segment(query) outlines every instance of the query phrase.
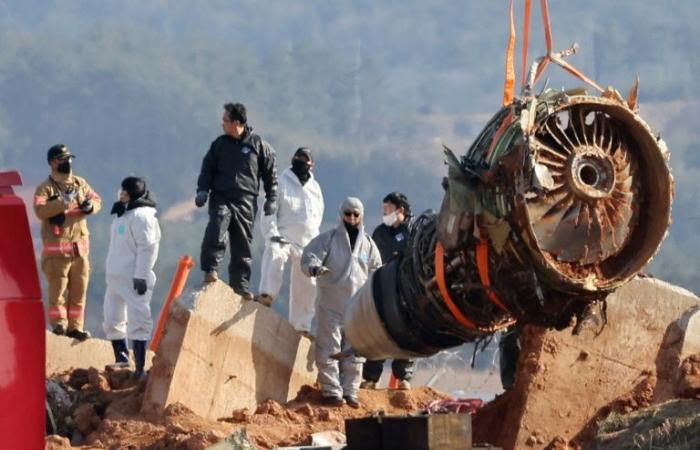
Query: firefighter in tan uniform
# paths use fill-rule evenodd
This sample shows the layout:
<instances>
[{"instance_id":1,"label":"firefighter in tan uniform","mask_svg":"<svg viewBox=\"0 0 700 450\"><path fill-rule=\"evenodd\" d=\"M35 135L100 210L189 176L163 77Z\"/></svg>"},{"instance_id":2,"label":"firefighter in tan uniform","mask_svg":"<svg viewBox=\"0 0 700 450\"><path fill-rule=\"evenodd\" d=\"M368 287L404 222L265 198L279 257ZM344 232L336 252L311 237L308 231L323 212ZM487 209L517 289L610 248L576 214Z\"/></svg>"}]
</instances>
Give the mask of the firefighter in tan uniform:
<instances>
[{"instance_id":1,"label":"firefighter in tan uniform","mask_svg":"<svg viewBox=\"0 0 700 450\"><path fill-rule=\"evenodd\" d=\"M89 248L89 234L85 216L97 213L101 207L101 200L99 196L84 179L72 174L71 166L74 156L64 144L53 145L48 151L47 158L52 173L36 190L34 201L34 212L41 221L42 251L42 269L48 281L48 315L55 334L68 336L82 341L90 337L89 333L83 330L86 295L90 270L88 258Z\"/></svg>"}]
</instances>

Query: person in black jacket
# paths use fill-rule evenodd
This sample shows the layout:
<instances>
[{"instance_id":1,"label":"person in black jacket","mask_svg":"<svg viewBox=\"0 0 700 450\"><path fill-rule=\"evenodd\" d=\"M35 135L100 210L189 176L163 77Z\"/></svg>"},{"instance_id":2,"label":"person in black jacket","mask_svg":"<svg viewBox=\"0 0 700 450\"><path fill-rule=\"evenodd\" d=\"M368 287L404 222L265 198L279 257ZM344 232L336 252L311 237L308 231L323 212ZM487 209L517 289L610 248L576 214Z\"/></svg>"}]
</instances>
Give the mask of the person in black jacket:
<instances>
[{"instance_id":1,"label":"person in black jacket","mask_svg":"<svg viewBox=\"0 0 700 450\"><path fill-rule=\"evenodd\" d=\"M372 237L380 252L383 264L398 256L402 256L405 250L410 231L409 227L411 215L410 206L406 196L399 192L392 192L383 199L383 223L374 230ZM398 389L409 389L414 370L414 364L413 360L395 359L392 363L392 374L399 380ZM361 387L365 389L374 389L382 374L384 360L367 360L363 368L363 380Z\"/></svg>"},{"instance_id":2,"label":"person in black jacket","mask_svg":"<svg viewBox=\"0 0 700 450\"><path fill-rule=\"evenodd\" d=\"M272 215L276 210L277 180L274 149L247 125L247 114L245 106L239 103L226 103L224 107L222 125L224 133L214 141L204 158L197 184L196 206L202 208L209 198L209 222L202 242L200 263L205 275L205 283L214 282L218 279L217 270L225 254L226 244L230 238L231 256L229 268L229 284L245 301L254 299L249 287L252 257L251 248L253 236L253 226L257 208L257 200L261 180L265 191L264 215Z\"/></svg>"}]
</instances>

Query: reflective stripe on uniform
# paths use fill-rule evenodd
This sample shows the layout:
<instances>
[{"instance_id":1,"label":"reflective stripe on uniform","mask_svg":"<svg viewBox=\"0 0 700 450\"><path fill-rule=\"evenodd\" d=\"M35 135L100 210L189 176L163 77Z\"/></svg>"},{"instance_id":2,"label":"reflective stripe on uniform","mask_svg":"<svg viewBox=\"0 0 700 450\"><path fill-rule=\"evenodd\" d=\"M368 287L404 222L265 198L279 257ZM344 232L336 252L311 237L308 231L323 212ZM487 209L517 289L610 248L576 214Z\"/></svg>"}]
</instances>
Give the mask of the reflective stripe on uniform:
<instances>
[{"instance_id":1,"label":"reflective stripe on uniform","mask_svg":"<svg viewBox=\"0 0 700 450\"><path fill-rule=\"evenodd\" d=\"M77 216L83 214L83 212L78 208L72 208L64 212L66 216L66 217L70 217Z\"/></svg>"},{"instance_id":2,"label":"reflective stripe on uniform","mask_svg":"<svg viewBox=\"0 0 700 450\"><path fill-rule=\"evenodd\" d=\"M61 306L57 307L52 306L48 308L48 314L49 318L53 319L57 319L66 318L66 308Z\"/></svg>"},{"instance_id":3,"label":"reflective stripe on uniform","mask_svg":"<svg viewBox=\"0 0 700 450\"><path fill-rule=\"evenodd\" d=\"M69 306L68 311L68 317L71 318L79 318L83 317L84 312L84 308L80 307L73 306Z\"/></svg>"},{"instance_id":4,"label":"reflective stripe on uniform","mask_svg":"<svg viewBox=\"0 0 700 450\"><path fill-rule=\"evenodd\" d=\"M89 252L89 240L81 240L74 242L64 242L44 244L42 255L46 256L63 255L75 255L79 254L84 255ZM77 246L77 254L75 251Z\"/></svg>"}]
</instances>

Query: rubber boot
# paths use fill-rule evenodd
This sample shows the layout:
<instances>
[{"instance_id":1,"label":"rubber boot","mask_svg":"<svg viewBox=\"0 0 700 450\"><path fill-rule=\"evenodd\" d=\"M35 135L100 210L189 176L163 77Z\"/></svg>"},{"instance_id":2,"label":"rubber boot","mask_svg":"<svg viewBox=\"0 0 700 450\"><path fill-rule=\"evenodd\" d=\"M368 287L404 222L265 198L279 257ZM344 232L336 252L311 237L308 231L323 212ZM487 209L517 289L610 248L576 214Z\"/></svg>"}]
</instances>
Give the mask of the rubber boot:
<instances>
[{"instance_id":1,"label":"rubber boot","mask_svg":"<svg viewBox=\"0 0 700 450\"><path fill-rule=\"evenodd\" d=\"M114 352L115 360L116 365L124 364L128 367L129 360L127 343L126 339L118 339L116 340L111 340L112 346Z\"/></svg>"},{"instance_id":2,"label":"rubber boot","mask_svg":"<svg viewBox=\"0 0 700 450\"><path fill-rule=\"evenodd\" d=\"M137 378L141 378L145 376L144 365L145 367L146 345L146 340L134 340L132 342L136 369L134 374Z\"/></svg>"}]
</instances>

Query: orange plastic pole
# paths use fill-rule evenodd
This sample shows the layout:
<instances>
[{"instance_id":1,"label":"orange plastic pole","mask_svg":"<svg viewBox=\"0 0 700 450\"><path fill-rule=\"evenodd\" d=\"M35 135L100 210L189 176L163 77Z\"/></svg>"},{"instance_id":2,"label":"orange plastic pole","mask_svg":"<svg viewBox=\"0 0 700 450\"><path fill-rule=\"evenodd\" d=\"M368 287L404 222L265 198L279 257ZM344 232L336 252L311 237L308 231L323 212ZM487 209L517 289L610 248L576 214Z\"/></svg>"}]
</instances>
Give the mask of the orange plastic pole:
<instances>
[{"instance_id":1,"label":"orange plastic pole","mask_svg":"<svg viewBox=\"0 0 700 450\"><path fill-rule=\"evenodd\" d=\"M399 380L395 377L393 373L392 373L390 377L388 388L391 389L397 389L399 384Z\"/></svg>"},{"instance_id":2,"label":"orange plastic pole","mask_svg":"<svg viewBox=\"0 0 700 450\"><path fill-rule=\"evenodd\" d=\"M182 293L190 271L194 264L192 259L188 254L179 259L176 271L164 304L160 313L158 323L151 342L150 350L155 352L158 346L172 302L176 298Z\"/></svg>"}]
</instances>

